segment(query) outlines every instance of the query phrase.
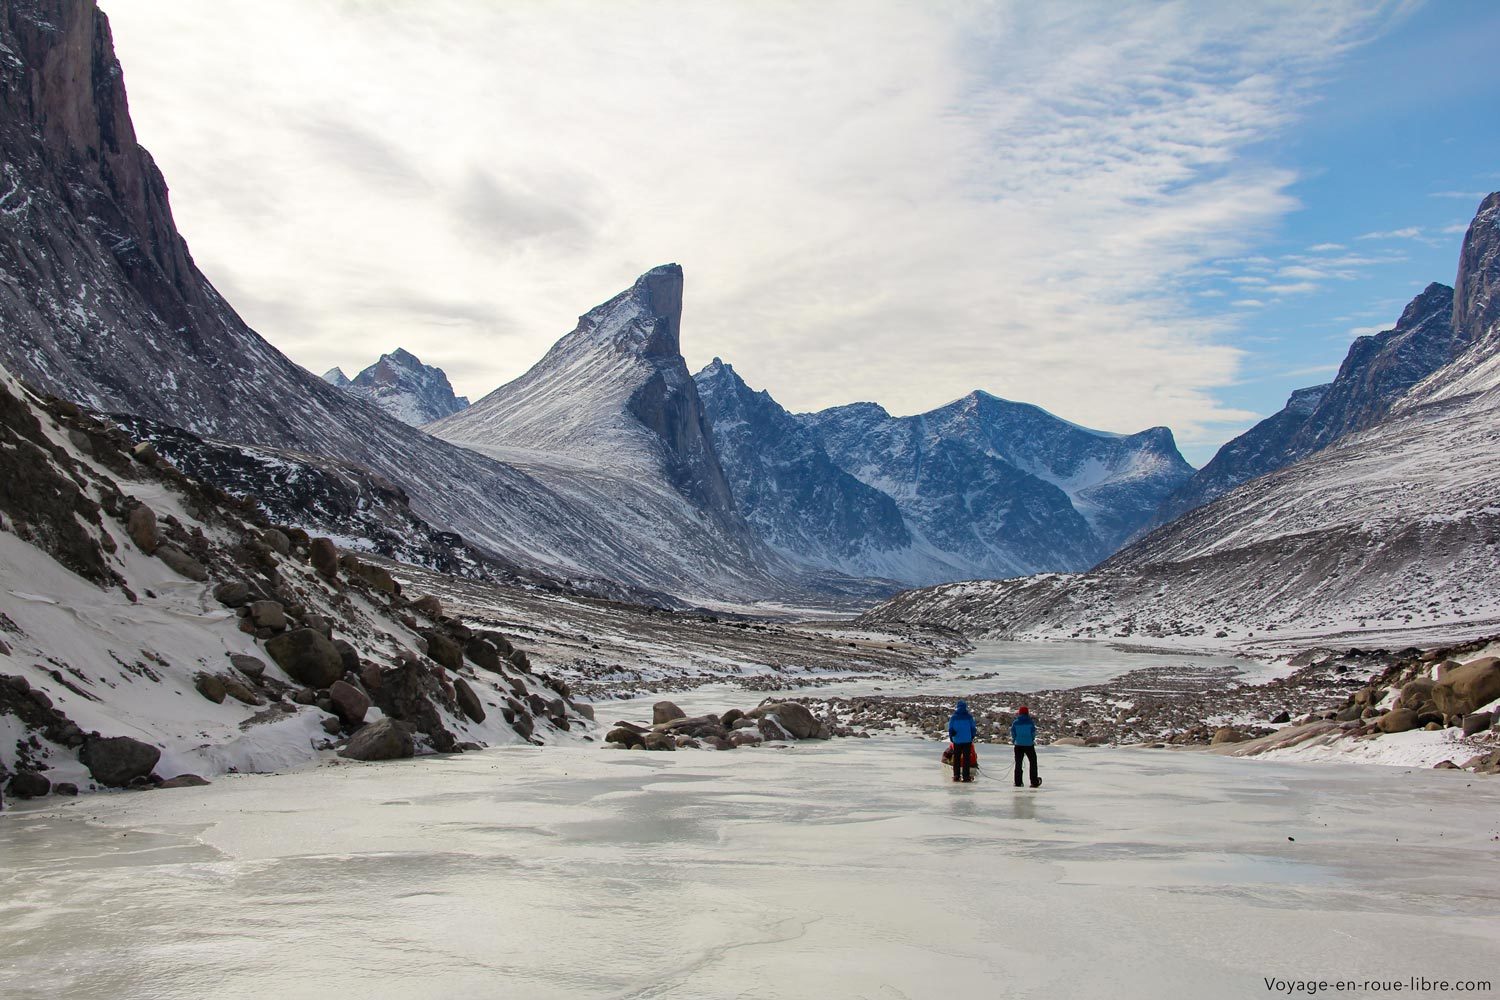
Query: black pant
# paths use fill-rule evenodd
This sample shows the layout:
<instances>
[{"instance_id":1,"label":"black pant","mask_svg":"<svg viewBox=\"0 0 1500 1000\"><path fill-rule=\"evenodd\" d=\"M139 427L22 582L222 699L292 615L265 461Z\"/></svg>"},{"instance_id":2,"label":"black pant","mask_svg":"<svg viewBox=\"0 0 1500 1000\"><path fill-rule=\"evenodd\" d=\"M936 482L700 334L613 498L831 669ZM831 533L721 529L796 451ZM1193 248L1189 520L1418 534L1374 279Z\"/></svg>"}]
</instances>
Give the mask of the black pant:
<instances>
[{"instance_id":1,"label":"black pant","mask_svg":"<svg viewBox=\"0 0 1500 1000\"><path fill-rule=\"evenodd\" d=\"M952 760L953 772L955 780L968 780L972 777L971 768L971 761L973 750L973 743L955 743Z\"/></svg>"},{"instance_id":2,"label":"black pant","mask_svg":"<svg viewBox=\"0 0 1500 1000\"><path fill-rule=\"evenodd\" d=\"M1018 787L1022 786L1023 766L1023 760L1028 760L1030 769L1030 783L1034 788L1040 784L1038 773L1036 750L1034 746L1025 746L1015 745L1014 750L1014 784Z\"/></svg>"}]
</instances>

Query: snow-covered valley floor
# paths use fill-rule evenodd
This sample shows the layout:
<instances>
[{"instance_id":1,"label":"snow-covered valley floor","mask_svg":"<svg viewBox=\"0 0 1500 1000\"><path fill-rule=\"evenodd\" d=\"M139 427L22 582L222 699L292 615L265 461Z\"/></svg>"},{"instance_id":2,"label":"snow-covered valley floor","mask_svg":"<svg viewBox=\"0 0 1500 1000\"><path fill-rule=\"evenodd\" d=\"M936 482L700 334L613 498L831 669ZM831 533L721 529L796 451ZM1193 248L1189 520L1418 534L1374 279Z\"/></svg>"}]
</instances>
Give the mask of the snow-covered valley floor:
<instances>
[{"instance_id":1,"label":"snow-covered valley floor","mask_svg":"<svg viewBox=\"0 0 1500 1000\"><path fill-rule=\"evenodd\" d=\"M344 764L277 776L226 776L207 788L105 795L17 808L0 822L1 995L14 998L635 997L1271 997L1264 978L1500 980L1500 783L1459 772L1247 761L1172 751L1043 748L1043 789L1014 790L1004 778L1005 747L981 751L993 772L972 785L953 785L936 764L937 745L896 736L729 753L642 754L587 746L521 747L373 765Z\"/></svg>"}]
</instances>

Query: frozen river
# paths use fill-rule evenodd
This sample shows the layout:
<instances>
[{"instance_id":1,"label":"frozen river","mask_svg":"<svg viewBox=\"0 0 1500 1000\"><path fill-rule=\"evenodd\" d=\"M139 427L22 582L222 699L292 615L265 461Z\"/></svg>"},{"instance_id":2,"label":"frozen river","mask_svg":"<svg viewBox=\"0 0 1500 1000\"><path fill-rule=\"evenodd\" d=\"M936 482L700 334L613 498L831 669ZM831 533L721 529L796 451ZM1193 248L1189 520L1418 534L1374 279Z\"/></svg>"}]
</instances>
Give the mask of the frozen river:
<instances>
[{"instance_id":1,"label":"frozen river","mask_svg":"<svg viewBox=\"0 0 1500 1000\"><path fill-rule=\"evenodd\" d=\"M579 747L518 748L376 765L343 764L290 775L227 777L206 788L86 797L0 815L0 995L9 998L535 998L1264 997L1264 978L1500 979L1500 782L1463 773L1243 761L1164 750L1044 749L1045 786L1035 793L992 780L954 786L935 765L936 744L887 737L724 753L647 754Z\"/></svg>"},{"instance_id":2,"label":"frozen river","mask_svg":"<svg viewBox=\"0 0 1500 1000\"><path fill-rule=\"evenodd\" d=\"M1228 667L1246 675L1247 679L1266 679L1287 668L1277 670L1264 662L1225 654L1168 650L1150 650L1101 642L1071 641L1039 642L981 641L975 643L973 651L957 660L954 667L970 675L985 676L985 682L975 688L1028 692L1091 685L1106 682L1138 668L1167 666L1185 668L1208 667Z\"/></svg>"},{"instance_id":3,"label":"frozen river","mask_svg":"<svg viewBox=\"0 0 1500 1000\"><path fill-rule=\"evenodd\" d=\"M855 675L825 678L812 687L747 689L719 679L685 691L657 693L598 705L600 721L627 719L650 721L652 703L662 699L671 700L690 715L709 712L720 714L731 708L749 709L764 699L783 697L797 698L934 695L954 699L1000 690L1026 692L1100 684L1142 668L1171 667L1180 668L1227 667L1256 683L1287 673L1291 668L1280 663L1218 653L1147 649L1100 642L1074 641L1028 642L978 641L971 652L956 659L951 666L928 676L893 678Z\"/></svg>"}]
</instances>

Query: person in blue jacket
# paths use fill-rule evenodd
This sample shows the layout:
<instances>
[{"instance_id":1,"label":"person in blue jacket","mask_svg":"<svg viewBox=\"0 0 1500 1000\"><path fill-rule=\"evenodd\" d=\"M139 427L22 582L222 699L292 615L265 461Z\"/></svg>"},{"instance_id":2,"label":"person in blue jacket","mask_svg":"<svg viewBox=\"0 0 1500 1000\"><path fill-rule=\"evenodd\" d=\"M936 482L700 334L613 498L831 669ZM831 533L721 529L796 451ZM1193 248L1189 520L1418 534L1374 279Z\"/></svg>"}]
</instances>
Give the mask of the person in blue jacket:
<instances>
[{"instance_id":1,"label":"person in blue jacket","mask_svg":"<svg viewBox=\"0 0 1500 1000\"><path fill-rule=\"evenodd\" d=\"M1023 760L1029 761L1030 779L1031 787L1036 788L1042 783L1038 773L1037 757L1035 748L1036 726L1027 706L1023 705L1019 707L1017 716L1011 726L1011 736L1014 747L1014 787L1023 787Z\"/></svg>"},{"instance_id":2,"label":"person in blue jacket","mask_svg":"<svg viewBox=\"0 0 1500 1000\"><path fill-rule=\"evenodd\" d=\"M954 749L952 760L953 772L953 780L969 782L973 781L972 762L974 754L974 745L977 735L977 726L965 700L959 700L948 724L948 733Z\"/></svg>"}]
</instances>

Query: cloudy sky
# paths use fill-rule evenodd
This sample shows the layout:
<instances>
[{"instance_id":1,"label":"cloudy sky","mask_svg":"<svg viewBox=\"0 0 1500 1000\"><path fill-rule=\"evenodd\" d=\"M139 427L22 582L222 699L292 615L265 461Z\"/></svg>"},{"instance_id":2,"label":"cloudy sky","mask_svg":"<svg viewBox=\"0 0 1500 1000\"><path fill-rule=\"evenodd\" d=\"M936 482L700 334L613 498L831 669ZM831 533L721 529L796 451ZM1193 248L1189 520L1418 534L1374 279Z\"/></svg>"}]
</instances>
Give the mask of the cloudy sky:
<instances>
[{"instance_id":1,"label":"cloudy sky","mask_svg":"<svg viewBox=\"0 0 1500 1000\"><path fill-rule=\"evenodd\" d=\"M201 267L255 328L306 368L357 370L398 345L447 370L458 391L476 398L526 369L587 310L660 262L685 268L684 353L694 369L718 354L792 410L873 398L897 414L925 411L976 388L1036 403L1076 422L1120 432L1166 423L1195 463L1298 387L1329 379L1353 336L1387 327L1428 280L1452 281L1462 229L1484 193L1500 187L1498 5L1480 2L1165 3L609 2L602 0L101 0L113 24L138 133L166 173L179 223Z\"/></svg>"}]
</instances>

